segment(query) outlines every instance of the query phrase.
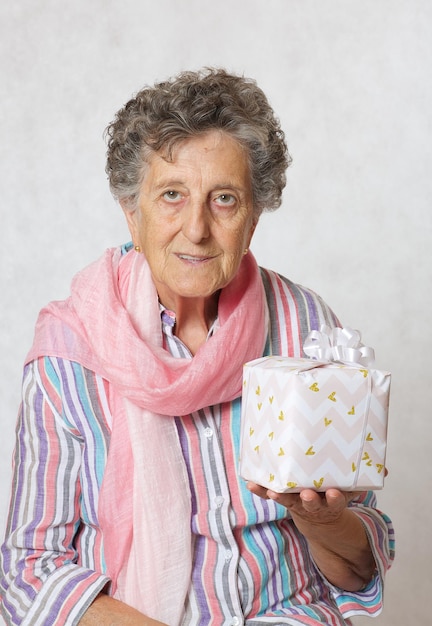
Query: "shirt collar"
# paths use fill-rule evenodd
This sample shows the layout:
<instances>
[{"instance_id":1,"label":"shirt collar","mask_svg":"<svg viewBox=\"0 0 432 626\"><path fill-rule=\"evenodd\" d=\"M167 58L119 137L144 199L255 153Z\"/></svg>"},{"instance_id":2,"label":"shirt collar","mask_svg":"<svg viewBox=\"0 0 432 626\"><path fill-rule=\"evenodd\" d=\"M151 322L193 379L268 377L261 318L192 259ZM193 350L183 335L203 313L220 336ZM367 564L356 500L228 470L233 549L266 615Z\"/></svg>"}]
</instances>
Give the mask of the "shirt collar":
<instances>
[{"instance_id":1,"label":"shirt collar","mask_svg":"<svg viewBox=\"0 0 432 626\"><path fill-rule=\"evenodd\" d=\"M170 310L166 308L159 302L159 306L161 317L162 330L166 335L170 336L174 336L174 330L176 322L176 316L175 312ZM219 327L219 319L217 316L210 328L208 332L207 339L208 339L216 332Z\"/></svg>"}]
</instances>

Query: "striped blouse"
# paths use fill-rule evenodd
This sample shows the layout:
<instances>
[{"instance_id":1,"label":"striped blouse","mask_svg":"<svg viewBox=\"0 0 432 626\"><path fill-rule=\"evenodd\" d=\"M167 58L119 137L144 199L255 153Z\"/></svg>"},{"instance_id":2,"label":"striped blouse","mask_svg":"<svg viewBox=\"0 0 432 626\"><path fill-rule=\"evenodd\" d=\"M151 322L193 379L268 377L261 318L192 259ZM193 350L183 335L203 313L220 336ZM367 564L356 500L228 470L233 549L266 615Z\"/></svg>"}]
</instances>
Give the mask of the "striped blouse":
<instances>
[{"instance_id":1,"label":"striped blouse","mask_svg":"<svg viewBox=\"0 0 432 626\"><path fill-rule=\"evenodd\" d=\"M17 428L12 497L6 539L2 549L2 568L0 584L3 616L8 624L37 626L76 625L96 595L103 589L110 590L104 559L103 540L98 522L98 500L109 448L112 419L109 403L109 383L77 363L58 358L44 357L30 363L24 370L22 403ZM376 576L363 592L351 593L334 587L320 575L311 558L305 538L297 531L286 508L251 494L238 475L240 398L233 402L203 409L189 416L175 418L189 477L192 496L193 570L182 623L186 626L256 626L268 624L294 624L338 626L348 623L351 615L374 615L381 611L383 577L393 558L393 530L389 519L375 508L375 496L372 492L362 493L352 504L364 525L374 552L377 568ZM261 270L272 317L266 352L299 357L306 333L324 323L335 324L334 315L317 295L267 270ZM174 316L163 309L161 317L166 349L178 358L191 358L190 352L173 333Z\"/></svg>"}]
</instances>

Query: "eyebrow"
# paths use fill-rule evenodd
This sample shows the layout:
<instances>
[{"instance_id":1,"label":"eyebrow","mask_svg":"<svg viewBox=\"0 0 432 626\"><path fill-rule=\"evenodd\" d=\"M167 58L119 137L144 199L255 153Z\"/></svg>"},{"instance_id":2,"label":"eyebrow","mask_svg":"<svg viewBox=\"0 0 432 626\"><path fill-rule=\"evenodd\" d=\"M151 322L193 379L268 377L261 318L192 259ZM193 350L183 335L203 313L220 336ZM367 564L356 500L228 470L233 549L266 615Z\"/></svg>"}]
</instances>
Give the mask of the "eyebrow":
<instances>
[{"instance_id":1,"label":"eyebrow","mask_svg":"<svg viewBox=\"0 0 432 626\"><path fill-rule=\"evenodd\" d=\"M176 186L178 185L183 186L187 186L185 181L180 179L169 179L163 180L163 179L154 184L154 190L159 191L163 189L168 189L172 186ZM218 183L212 187L212 190L229 189L242 193L247 193L247 187L240 187L231 182L223 181L225 182Z\"/></svg>"},{"instance_id":2,"label":"eyebrow","mask_svg":"<svg viewBox=\"0 0 432 626\"><path fill-rule=\"evenodd\" d=\"M160 190L164 188L168 188L171 186L180 185L184 186L185 182L181 180L173 179L168 179L164 180L162 179L155 184L154 187L155 190Z\"/></svg>"}]
</instances>

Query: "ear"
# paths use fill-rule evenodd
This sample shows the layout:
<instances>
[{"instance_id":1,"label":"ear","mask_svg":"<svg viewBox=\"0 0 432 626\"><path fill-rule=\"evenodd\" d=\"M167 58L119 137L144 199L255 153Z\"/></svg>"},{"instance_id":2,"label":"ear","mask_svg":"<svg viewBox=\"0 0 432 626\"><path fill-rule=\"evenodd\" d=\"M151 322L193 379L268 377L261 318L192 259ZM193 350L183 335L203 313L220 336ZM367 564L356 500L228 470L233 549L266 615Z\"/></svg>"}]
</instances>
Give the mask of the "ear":
<instances>
[{"instance_id":1,"label":"ear","mask_svg":"<svg viewBox=\"0 0 432 626\"><path fill-rule=\"evenodd\" d=\"M138 225L139 217L139 209L131 210L130 205L125 201L119 201L124 214L132 240L135 246L140 244L139 237L139 223Z\"/></svg>"},{"instance_id":2,"label":"ear","mask_svg":"<svg viewBox=\"0 0 432 626\"><path fill-rule=\"evenodd\" d=\"M255 231L257 224L258 226L259 217L255 218L250 229L249 234L247 241L247 247L249 247Z\"/></svg>"}]
</instances>

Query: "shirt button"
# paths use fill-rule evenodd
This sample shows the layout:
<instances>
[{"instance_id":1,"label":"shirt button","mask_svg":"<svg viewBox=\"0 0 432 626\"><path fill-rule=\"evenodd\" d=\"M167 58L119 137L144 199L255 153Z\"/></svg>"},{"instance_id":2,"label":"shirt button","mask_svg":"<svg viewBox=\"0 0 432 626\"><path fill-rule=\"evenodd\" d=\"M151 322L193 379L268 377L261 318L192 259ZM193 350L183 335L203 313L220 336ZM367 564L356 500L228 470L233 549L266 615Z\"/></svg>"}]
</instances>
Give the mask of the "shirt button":
<instances>
[{"instance_id":1,"label":"shirt button","mask_svg":"<svg viewBox=\"0 0 432 626\"><path fill-rule=\"evenodd\" d=\"M238 617L236 616L231 619L231 626L240 626L242 623L243 621Z\"/></svg>"},{"instance_id":2,"label":"shirt button","mask_svg":"<svg viewBox=\"0 0 432 626\"><path fill-rule=\"evenodd\" d=\"M204 431L204 434L206 438L211 438L213 435L213 431L212 429L207 427Z\"/></svg>"},{"instance_id":3,"label":"shirt button","mask_svg":"<svg viewBox=\"0 0 432 626\"><path fill-rule=\"evenodd\" d=\"M230 550L226 550L225 555L225 560L227 561L231 560L231 559L233 555L232 551Z\"/></svg>"},{"instance_id":4,"label":"shirt button","mask_svg":"<svg viewBox=\"0 0 432 626\"><path fill-rule=\"evenodd\" d=\"M220 508L222 505L224 501L224 497L220 495L215 498L215 503L218 508Z\"/></svg>"}]
</instances>

